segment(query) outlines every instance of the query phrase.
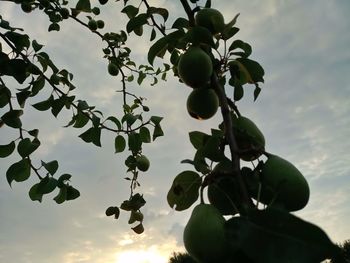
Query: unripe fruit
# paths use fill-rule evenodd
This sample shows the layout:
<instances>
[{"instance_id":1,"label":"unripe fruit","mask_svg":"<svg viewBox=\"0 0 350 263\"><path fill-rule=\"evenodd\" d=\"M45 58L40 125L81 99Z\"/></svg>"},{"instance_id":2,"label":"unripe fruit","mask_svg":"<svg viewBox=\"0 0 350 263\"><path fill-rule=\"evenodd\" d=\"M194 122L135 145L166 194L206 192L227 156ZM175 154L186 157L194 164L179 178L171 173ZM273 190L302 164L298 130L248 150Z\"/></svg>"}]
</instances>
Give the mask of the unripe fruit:
<instances>
[{"instance_id":1,"label":"unripe fruit","mask_svg":"<svg viewBox=\"0 0 350 263\"><path fill-rule=\"evenodd\" d=\"M104 28L105 23L104 22L103 20L97 20L97 27L100 29Z\"/></svg>"},{"instance_id":2,"label":"unripe fruit","mask_svg":"<svg viewBox=\"0 0 350 263\"><path fill-rule=\"evenodd\" d=\"M223 15L217 10L212 8L204 8L197 12L197 13L195 17L195 21L196 25L204 27L208 29L212 34L216 34L220 32L224 29L225 24Z\"/></svg>"},{"instance_id":3,"label":"unripe fruit","mask_svg":"<svg viewBox=\"0 0 350 263\"><path fill-rule=\"evenodd\" d=\"M21 5L22 12L23 11L27 13L30 13L33 9L31 4L26 2L22 2Z\"/></svg>"},{"instance_id":4,"label":"unripe fruit","mask_svg":"<svg viewBox=\"0 0 350 263\"><path fill-rule=\"evenodd\" d=\"M60 11L60 13L63 19L68 19L70 14L69 10L66 8L62 8Z\"/></svg>"},{"instance_id":5,"label":"unripe fruit","mask_svg":"<svg viewBox=\"0 0 350 263\"><path fill-rule=\"evenodd\" d=\"M187 108L188 112L192 117L196 119L203 120L208 119L215 115L219 106L219 100L214 90L205 88L200 88L198 89L194 89L190 94L187 100Z\"/></svg>"},{"instance_id":6,"label":"unripe fruit","mask_svg":"<svg viewBox=\"0 0 350 263\"><path fill-rule=\"evenodd\" d=\"M246 161L251 161L257 159L261 155L265 148L265 140L264 136L257 126L256 126L254 122L247 118L242 116L233 119L233 132L240 150L245 152L240 154L240 158Z\"/></svg>"},{"instance_id":7,"label":"unripe fruit","mask_svg":"<svg viewBox=\"0 0 350 263\"><path fill-rule=\"evenodd\" d=\"M98 26L97 27L97 23L94 19L90 19L88 23L88 26L90 30L95 31L97 30Z\"/></svg>"},{"instance_id":8,"label":"unripe fruit","mask_svg":"<svg viewBox=\"0 0 350 263\"><path fill-rule=\"evenodd\" d=\"M119 72L118 66L117 65L113 63L109 63L108 66L108 70L109 74L113 76L117 76Z\"/></svg>"},{"instance_id":9,"label":"unripe fruit","mask_svg":"<svg viewBox=\"0 0 350 263\"><path fill-rule=\"evenodd\" d=\"M221 262L221 259L225 253L227 244L225 237L225 220L218 210L210 204L198 204L193 210L190 218L184 230L183 239L185 248L192 257L199 262L212 263L216 263Z\"/></svg>"},{"instance_id":10,"label":"unripe fruit","mask_svg":"<svg viewBox=\"0 0 350 263\"><path fill-rule=\"evenodd\" d=\"M102 5L106 4L108 1L109 0L99 0L99 3Z\"/></svg>"},{"instance_id":11,"label":"unripe fruit","mask_svg":"<svg viewBox=\"0 0 350 263\"><path fill-rule=\"evenodd\" d=\"M199 47L190 47L185 53L180 56L178 64L178 73L182 81L189 86L194 88L203 86L209 81L213 71L213 67L211 59L208 54Z\"/></svg>"},{"instance_id":12,"label":"unripe fruit","mask_svg":"<svg viewBox=\"0 0 350 263\"><path fill-rule=\"evenodd\" d=\"M136 165L139 170L144 172L148 170L150 166L150 163L148 159L145 155L141 155L137 157L136 158Z\"/></svg>"},{"instance_id":13,"label":"unripe fruit","mask_svg":"<svg viewBox=\"0 0 350 263\"><path fill-rule=\"evenodd\" d=\"M277 198L274 202L282 206L289 211L296 211L305 207L308 202L310 193L308 183L300 171L291 163L277 156L270 156L263 166L261 173L262 190L261 197L262 202L269 204L277 193Z\"/></svg>"}]
</instances>

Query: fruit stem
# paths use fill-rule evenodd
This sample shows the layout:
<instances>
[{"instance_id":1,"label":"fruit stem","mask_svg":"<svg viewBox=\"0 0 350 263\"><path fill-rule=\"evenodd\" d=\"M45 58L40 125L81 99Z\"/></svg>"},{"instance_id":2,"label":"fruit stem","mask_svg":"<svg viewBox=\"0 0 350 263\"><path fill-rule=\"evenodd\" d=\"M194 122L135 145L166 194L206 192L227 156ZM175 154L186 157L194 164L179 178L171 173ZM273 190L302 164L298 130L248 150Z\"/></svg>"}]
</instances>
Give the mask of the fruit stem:
<instances>
[{"instance_id":1,"label":"fruit stem","mask_svg":"<svg viewBox=\"0 0 350 263\"><path fill-rule=\"evenodd\" d=\"M180 0L181 4L182 4L187 15L189 20L189 24L190 26L194 26L194 14L187 0Z\"/></svg>"},{"instance_id":2,"label":"fruit stem","mask_svg":"<svg viewBox=\"0 0 350 263\"><path fill-rule=\"evenodd\" d=\"M249 207L254 207L254 205L250 197L249 197L247 189L240 171L240 161L237 153L239 151L237 143L233 133L231 113L230 115L230 109L228 105L228 101L224 89L219 82L217 75L213 73L211 79L212 84L219 98L221 111L224 123L225 131L225 135L227 139L231 153L231 157L234 175L236 176L238 182L243 203ZM244 210L239 212L244 213Z\"/></svg>"}]
</instances>

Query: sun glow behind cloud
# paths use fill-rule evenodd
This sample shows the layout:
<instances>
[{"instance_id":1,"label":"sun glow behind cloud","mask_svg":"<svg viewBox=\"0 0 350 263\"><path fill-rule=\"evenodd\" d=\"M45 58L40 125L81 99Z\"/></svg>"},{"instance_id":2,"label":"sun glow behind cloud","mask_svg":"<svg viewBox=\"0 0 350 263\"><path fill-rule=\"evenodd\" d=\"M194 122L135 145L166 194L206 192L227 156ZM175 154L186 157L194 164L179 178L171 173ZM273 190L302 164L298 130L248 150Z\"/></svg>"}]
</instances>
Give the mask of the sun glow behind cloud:
<instances>
[{"instance_id":1,"label":"sun glow behind cloud","mask_svg":"<svg viewBox=\"0 0 350 263\"><path fill-rule=\"evenodd\" d=\"M153 246L144 250L127 250L116 254L116 259L115 263L123 263L127 262L140 263L166 263L168 259L168 254L160 251L157 246Z\"/></svg>"}]
</instances>

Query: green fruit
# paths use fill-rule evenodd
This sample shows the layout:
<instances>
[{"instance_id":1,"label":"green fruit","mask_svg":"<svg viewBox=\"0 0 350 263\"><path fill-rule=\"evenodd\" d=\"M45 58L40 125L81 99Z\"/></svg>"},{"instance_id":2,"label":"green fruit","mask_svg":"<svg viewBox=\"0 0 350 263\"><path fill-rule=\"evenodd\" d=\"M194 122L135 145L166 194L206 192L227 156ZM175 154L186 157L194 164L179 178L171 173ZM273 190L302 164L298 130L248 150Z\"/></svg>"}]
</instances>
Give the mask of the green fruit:
<instances>
[{"instance_id":1,"label":"green fruit","mask_svg":"<svg viewBox=\"0 0 350 263\"><path fill-rule=\"evenodd\" d=\"M22 1L21 6L22 11L27 12L25 13L30 13L33 9L31 4L27 2L23 2Z\"/></svg>"},{"instance_id":2,"label":"green fruit","mask_svg":"<svg viewBox=\"0 0 350 263\"><path fill-rule=\"evenodd\" d=\"M233 132L235 136L239 149L245 152L240 154L240 158L246 161L251 161L257 159L261 155L265 148L265 140L264 136L257 126L249 119L245 117L241 116L240 117L233 119Z\"/></svg>"},{"instance_id":3,"label":"green fruit","mask_svg":"<svg viewBox=\"0 0 350 263\"><path fill-rule=\"evenodd\" d=\"M109 0L99 0L99 3L102 5L106 4L108 1Z\"/></svg>"},{"instance_id":4,"label":"green fruit","mask_svg":"<svg viewBox=\"0 0 350 263\"><path fill-rule=\"evenodd\" d=\"M136 158L136 165L139 170L144 172L148 170L150 166L150 163L148 159L145 155L141 155L137 157Z\"/></svg>"},{"instance_id":5,"label":"green fruit","mask_svg":"<svg viewBox=\"0 0 350 263\"><path fill-rule=\"evenodd\" d=\"M202 88L198 89L194 89L190 94L187 100L187 108L188 112L192 117L196 119L203 120L208 119L215 115L219 106L219 100L214 90L210 89Z\"/></svg>"},{"instance_id":6,"label":"green fruit","mask_svg":"<svg viewBox=\"0 0 350 263\"><path fill-rule=\"evenodd\" d=\"M66 8L62 8L60 11L60 13L63 19L68 19L70 14L69 10Z\"/></svg>"},{"instance_id":7,"label":"green fruit","mask_svg":"<svg viewBox=\"0 0 350 263\"><path fill-rule=\"evenodd\" d=\"M117 76L119 72L118 66L117 65L113 63L109 63L108 66L108 73L113 76Z\"/></svg>"},{"instance_id":8,"label":"green fruit","mask_svg":"<svg viewBox=\"0 0 350 263\"><path fill-rule=\"evenodd\" d=\"M104 22L103 20L97 20L97 27L100 29L104 28L105 23Z\"/></svg>"},{"instance_id":9,"label":"green fruit","mask_svg":"<svg viewBox=\"0 0 350 263\"><path fill-rule=\"evenodd\" d=\"M263 166L261 173L261 180L262 184L261 199L262 202L268 204L273 201L282 206L289 211L296 211L305 207L308 202L310 193L308 183L300 171L291 163L277 156L270 156ZM277 196L275 200L272 199Z\"/></svg>"},{"instance_id":10,"label":"green fruit","mask_svg":"<svg viewBox=\"0 0 350 263\"><path fill-rule=\"evenodd\" d=\"M90 30L95 31L96 31L98 27L97 24L96 20L92 19L90 19L88 23L88 26Z\"/></svg>"},{"instance_id":11,"label":"green fruit","mask_svg":"<svg viewBox=\"0 0 350 263\"><path fill-rule=\"evenodd\" d=\"M212 8L204 8L197 12L197 13L195 17L195 21L196 25L204 27L208 29L212 34L216 34L220 32L224 29L225 25L224 18L222 14L217 10Z\"/></svg>"},{"instance_id":12,"label":"green fruit","mask_svg":"<svg viewBox=\"0 0 350 263\"><path fill-rule=\"evenodd\" d=\"M185 53L180 56L178 64L178 73L182 81L189 86L194 88L203 86L209 81L213 71L213 67L211 59L201 48L197 47L190 47Z\"/></svg>"},{"instance_id":13,"label":"green fruit","mask_svg":"<svg viewBox=\"0 0 350 263\"><path fill-rule=\"evenodd\" d=\"M193 210L189 220L184 230L183 239L185 248L192 257L199 262L212 263L219 263L225 253L227 243L225 237L225 220L219 211L211 205L207 204L198 204Z\"/></svg>"}]
</instances>

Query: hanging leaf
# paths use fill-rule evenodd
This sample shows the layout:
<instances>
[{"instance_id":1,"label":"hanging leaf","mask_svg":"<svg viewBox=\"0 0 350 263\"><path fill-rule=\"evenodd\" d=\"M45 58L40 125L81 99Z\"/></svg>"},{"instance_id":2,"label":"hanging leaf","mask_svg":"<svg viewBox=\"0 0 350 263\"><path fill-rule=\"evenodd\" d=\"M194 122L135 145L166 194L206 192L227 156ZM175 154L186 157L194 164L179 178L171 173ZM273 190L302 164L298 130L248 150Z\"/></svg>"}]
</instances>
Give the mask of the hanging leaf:
<instances>
[{"instance_id":1,"label":"hanging leaf","mask_svg":"<svg viewBox=\"0 0 350 263\"><path fill-rule=\"evenodd\" d=\"M40 141L36 138L32 139L34 140L32 141L28 138L24 138L18 143L17 150L20 155L22 158L27 157L37 149L40 145Z\"/></svg>"},{"instance_id":2,"label":"hanging leaf","mask_svg":"<svg viewBox=\"0 0 350 263\"><path fill-rule=\"evenodd\" d=\"M42 161L41 162L42 166L52 175L54 175L58 169L59 166L57 160L53 160L55 161L51 161L47 163L46 163Z\"/></svg>"},{"instance_id":3,"label":"hanging leaf","mask_svg":"<svg viewBox=\"0 0 350 263\"><path fill-rule=\"evenodd\" d=\"M0 145L0 158L3 158L7 157L12 154L15 149L16 146L14 141L11 141L9 144L5 145Z\"/></svg>"},{"instance_id":4,"label":"hanging leaf","mask_svg":"<svg viewBox=\"0 0 350 263\"><path fill-rule=\"evenodd\" d=\"M115 137L115 153L123 152L124 151L126 146L126 142L123 136L121 135L119 135Z\"/></svg>"},{"instance_id":5,"label":"hanging leaf","mask_svg":"<svg viewBox=\"0 0 350 263\"><path fill-rule=\"evenodd\" d=\"M30 176L31 168L29 159L25 158L27 159L23 159L18 162L15 163L10 166L6 173L7 180L10 186L13 181L20 182L27 180Z\"/></svg>"}]
</instances>

